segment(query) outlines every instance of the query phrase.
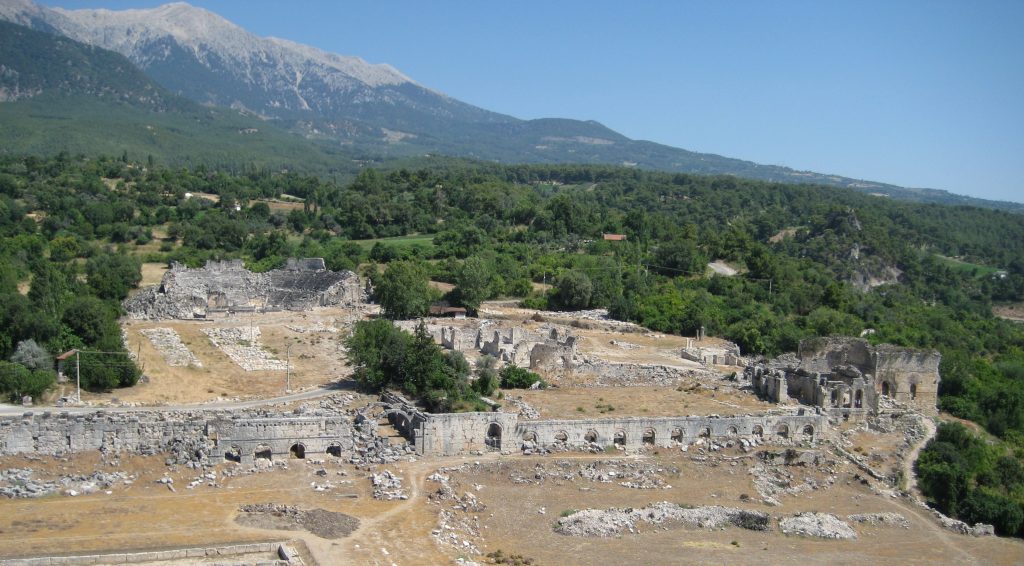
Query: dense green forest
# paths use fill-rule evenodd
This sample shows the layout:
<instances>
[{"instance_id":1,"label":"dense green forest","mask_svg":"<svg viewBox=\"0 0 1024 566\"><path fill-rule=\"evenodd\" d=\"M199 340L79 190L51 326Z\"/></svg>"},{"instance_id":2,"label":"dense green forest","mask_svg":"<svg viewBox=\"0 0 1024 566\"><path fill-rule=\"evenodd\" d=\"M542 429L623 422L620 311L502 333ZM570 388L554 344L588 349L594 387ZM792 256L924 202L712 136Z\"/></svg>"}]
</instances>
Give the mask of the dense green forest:
<instances>
[{"instance_id":1,"label":"dense green forest","mask_svg":"<svg viewBox=\"0 0 1024 566\"><path fill-rule=\"evenodd\" d=\"M173 169L116 158L87 159L63 154L50 158L6 158L0 162L0 354L3 392L14 395L39 386L41 364L19 363L77 348L122 352L116 321L120 301L138 281L140 262L181 262L196 266L211 258L243 258L253 270L272 269L291 256L323 256L331 269L362 269L374 278L387 312L394 316L420 315L435 297L425 281L429 278L455 284L446 299L474 311L484 299L515 296L540 309L607 308L613 316L671 333L692 334L701 328L739 343L745 354L773 355L794 349L802 337L867 332L869 340L942 351L941 409L984 426L994 449L1019 460L1024 449L1024 327L991 316L993 303L1021 301L1024 294L1024 217L994 210L900 202L843 189L751 181L738 178L645 172L627 168L566 165L505 166L440 159L427 168L361 171L350 183L250 167L234 173L209 168ZM83 359L83 382L94 390L132 384L138 373L127 359L118 367ZM710 261L725 262L736 274L720 277L707 269ZM1003 495L1019 507L1024 497L1012 489ZM605 233L625 234L625 241L604 241ZM536 283L550 283L550 290L534 291ZM460 389L460 398L471 400L474 394Z\"/></svg>"}]
</instances>

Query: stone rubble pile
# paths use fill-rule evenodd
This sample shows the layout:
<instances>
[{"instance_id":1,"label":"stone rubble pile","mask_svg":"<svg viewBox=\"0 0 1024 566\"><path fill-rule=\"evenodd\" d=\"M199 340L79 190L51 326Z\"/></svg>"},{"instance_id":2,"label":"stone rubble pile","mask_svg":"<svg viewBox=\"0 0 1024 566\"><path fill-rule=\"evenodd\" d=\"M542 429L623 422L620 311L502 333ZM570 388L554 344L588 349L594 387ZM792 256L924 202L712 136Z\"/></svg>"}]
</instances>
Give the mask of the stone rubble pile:
<instances>
[{"instance_id":1,"label":"stone rubble pile","mask_svg":"<svg viewBox=\"0 0 1024 566\"><path fill-rule=\"evenodd\" d=\"M686 508L670 502L658 502L639 509L628 508L600 510L596 509L587 509L570 513L558 519L555 529L558 533L569 536L600 537L616 536L624 532L636 533L640 522L656 525L671 524L690 528L717 529L733 526L751 530L765 531L769 529L770 516L766 513L719 506L706 506Z\"/></svg>"},{"instance_id":2,"label":"stone rubble pile","mask_svg":"<svg viewBox=\"0 0 1024 566\"><path fill-rule=\"evenodd\" d=\"M875 526L889 526L910 529L910 522L901 514L889 512L883 512L881 513L859 514L852 514L847 516L848 521Z\"/></svg>"},{"instance_id":3,"label":"stone rubble pile","mask_svg":"<svg viewBox=\"0 0 1024 566\"><path fill-rule=\"evenodd\" d=\"M819 538L848 540L857 538L857 534L850 525L834 515L826 513L814 513L807 512L780 519L779 524L783 533Z\"/></svg>"},{"instance_id":4,"label":"stone rubble pile","mask_svg":"<svg viewBox=\"0 0 1024 566\"><path fill-rule=\"evenodd\" d=\"M480 535L479 517L469 514L482 512L486 508L472 492L465 492L462 497L457 496L455 488L451 484L451 477L438 471L427 477L428 481L440 484L437 490L427 497L432 504L442 505L451 504L451 509L441 509L438 518L438 527L432 530L432 536L438 543L452 547L459 551L474 554L482 554L476 542Z\"/></svg>"},{"instance_id":5,"label":"stone rubble pile","mask_svg":"<svg viewBox=\"0 0 1024 566\"><path fill-rule=\"evenodd\" d=\"M621 486L636 489L668 489L672 487L664 477L668 475L679 476L680 469L672 466L664 466L651 462L622 461L614 460L599 460L592 462L582 463L560 460L555 462L539 462L535 465L532 476L525 476L519 470L514 468L509 473L509 480L515 484L541 485L547 481L568 481L575 482L581 480L596 483L617 483Z\"/></svg>"},{"instance_id":6,"label":"stone rubble pile","mask_svg":"<svg viewBox=\"0 0 1024 566\"><path fill-rule=\"evenodd\" d=\"M43 480L35 478L35 470L28 468L13 468L0 472L0 496L11 498L33 498L46 496L56 493L62 493L68 496L74 496L94 493L107 490L116 484L130 485L135 481L136 477L123 472L108 472L96 471L88 475L68 475L52 480Z\"/></svg>"},{"instance_id":7,"label":"stone rubble pile","mask_svg":"<svg viewBox=\"0 0 1024 566\"><path fill-rule=\"evenodd\" d=\"M517 409L519 416L524 419L531 420L540 419L540 412L521 398L521 397L509 396L506 397L510 404Z\"/></svg>"},{"instance_id":8,"label":"stone rubble pile","mask_svg":"<svg viewBox=\"0 0 1024 566\"><path fill-rule=\"evenodd\" d=\"M224 328L213 327L201 329L203 333L209 337L212 343L220 349L245 371L286 371L287 363L281 360L263 348L259 343L261 333L259 327L228 327Z\"/></svg>"},{"instance_id":9,"label":"stone rubble pile","mask_svg":"<svg viewBox=\"0 0 1024 566\"><path fill-rule=\"evenodd\" d=\"M336 327L325 324L321 321L317 321L313 324L308 326L294 325L285 325L286 328L297 333L323 333L336 334L340 330Z\"/></svg>"},{"instance_id":10,"label":"stone rubble pile","mask_svg":"<svg viewBox=\"0 0 1024 566\"><path fill-rule=\"evenodd\" d=\"M375 499L388 501L397 499L402 500L408 499L408 495L402 486L402 478L393 474L390 470L385 470L379 474L372 474L370 478L373 488L373 496Z\"/></svg>"},{"instance_id":11,"label":"stone rubble pile","mask_svg":"<svg viewBox=\"0 0 1024 566\"><path fill-rule=\"evenodd\" d=\"M355 429L353 452L349 462L356 465L388 464L415 453L413 446L407 442L400 444L392 444L390 440L377 434L375 420L363 420Z\"/></svg>"},{"instance_id":12,"label":"stone rubble pile","mask_svg":"<svg viewBox=\"0 0 1024 566\"><path fill-rule=\"evenodd\" d=\"M160 327L156 328L140 329L140 334L145 335L157 351L162 355L168 366L175 367L202 367L202 363L189 349L182 341L177 332L173 328Z\"/></svg>"}]
</instances>

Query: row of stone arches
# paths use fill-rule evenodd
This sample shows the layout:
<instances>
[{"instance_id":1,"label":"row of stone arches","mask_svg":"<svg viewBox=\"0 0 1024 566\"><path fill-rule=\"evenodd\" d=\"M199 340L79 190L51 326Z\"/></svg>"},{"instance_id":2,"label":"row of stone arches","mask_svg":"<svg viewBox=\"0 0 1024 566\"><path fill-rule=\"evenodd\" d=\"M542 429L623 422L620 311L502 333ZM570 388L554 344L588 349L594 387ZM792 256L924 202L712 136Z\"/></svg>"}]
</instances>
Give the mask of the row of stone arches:
<instances>
[{"instance_id":1,"label":"row of stone arches","mask_svg":"<svg viewBox=\"0 0 1024 566\"><path fill-rule=\"evenodd\" d=\"M855 408L863 408L864 402L864 395L862 389L855 389L851 398L850 390L846 390L840 391L839 387L831 390L830 402L832 407ZM882 385L887 387L887 383ZM842 395L840 399L840 392Z\"/></svg>"},{"instance_id":2,"label":"row of stone arches","mask_svg":"<svg viewBox=\"0 0 1024 566\"><path fill-rule=\"evenodd\" d=\"M273 460L273 450L268 444L259 444L253 450L253 459L258 460L263 459L268 461ZM238 462L242 462L242 450L238 445L233 445L223 453L225 461ZM289 449L289 457L296 459L304 459L306 456L306 445L300 442L291 445ZM340 458L342 455L342 449L340 444L336 443L332 443L326 449L326 454Z\"/></svg>"},{"instance_id":3,"label":"row of stone arches","mask_svg":"<svg viewBox=\"0 0 1024 566\"><path fill-rule=\"evenodd\" d=\"M658 439L658 433L653 427L647 427L641 435L641 444L655 446ZM611 438L613 444L624 446L627 440L627 435L625 429L616 429ZM583 436L583 441L590 444L599 443L602 439L596 430L590 428ZM672 442L682 443L685 437L682 429L677 427L670 430L669 435ZM781 423L774 431L775 435L780 438L789 438L791 432L789 426ZM564 430L555 431L553 438L556 443L569 443L569 433ZM522 434L522 442L538 443L538 437L535 431L529 430ZM813 425L807 424L800 431L806 439L813 439L815 432ZM755 425L751 430L750 435L760 438L765 437L764 428L760 425ZM704 427L698 431L697 437L707 439L713 437L710 427ZM741 436L736 426L731 426L726 429L725 437L733 438Z\"/></svg>"}]
</instances>

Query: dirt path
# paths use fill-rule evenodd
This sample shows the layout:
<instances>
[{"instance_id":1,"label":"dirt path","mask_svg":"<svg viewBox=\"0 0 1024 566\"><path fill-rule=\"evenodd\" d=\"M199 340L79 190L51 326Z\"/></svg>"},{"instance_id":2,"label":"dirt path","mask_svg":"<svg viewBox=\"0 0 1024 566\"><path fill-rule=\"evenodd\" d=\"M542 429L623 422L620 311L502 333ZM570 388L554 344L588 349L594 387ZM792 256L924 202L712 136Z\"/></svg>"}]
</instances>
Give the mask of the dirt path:
<instances>
[{"instance_id":1,"label":"dirt path","mask_svg":"<svg viewBox=\"0 0 1024 566\"><path fill-rule=\"evenodd\" d=\"M926 430L926 434L911 450L907 455L902 465L903 476L907 481L907 486L906 490L913 495L919 497L921 496L917 489L917 479L914 466L920 452L929 441L935 436L937 429L934 423L930 418L922 417L922 422Z\"/></svg>"}]
</instances>

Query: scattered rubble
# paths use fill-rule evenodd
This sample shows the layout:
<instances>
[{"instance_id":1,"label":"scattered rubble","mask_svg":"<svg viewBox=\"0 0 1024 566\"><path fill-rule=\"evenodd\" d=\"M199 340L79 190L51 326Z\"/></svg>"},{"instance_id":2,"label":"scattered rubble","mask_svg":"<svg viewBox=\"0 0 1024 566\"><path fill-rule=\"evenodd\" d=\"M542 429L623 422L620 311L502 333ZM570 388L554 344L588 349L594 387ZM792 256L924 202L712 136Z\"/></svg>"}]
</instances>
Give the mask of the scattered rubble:
<instances>
[{"instance_id":1,"label":"scattered rubble","mask_svg":"<svg viewBox=\"0 0 1024 566\"><path fill-rule=\"evenodd\" d=\"M641 522L658 525L673 524L689 528L716 529L731 526L760 531L768 530L770 517L767 513L717 506L707 506L687 508L668 502L658 502L639 509L629 508L601 510L591 509L569 512L559 519L554 530L561 534L570 536L605 537L618 535L624 532L634 533L638 532L637 524Z\"/></svg>"},{"instance_id":2,"label":"scattered rubble","mask_svg":"<svg viewBox=\"0 0 1024 566\"><path fill-rule=\"evenodd\" d=\"M849 521L875 526L889 526L910 529L910 522L901 514L889 512L881 513L859 514L853 514L846 516Z\"/></svg>"},{"instance_id":3,"label":"scattered rubble","mask_svg":"<svg viewBox=\"0 0 1024 566\"><path fill-rule=\"evenodd\" d=\"M402 500L406 500L409 496L402 486L402 478L393 474L388 469L379 474L372 474L370 478L374 490L373 497L378 500L385 500L389 501L397 499Z\"/></svg>"},{"instance_id":4,"label":"scattered rubble","mask_svg":"<svg viewBox=\"0 0 1024 566\"><path fill-rule=\"evenodd\" d=\"M245 371L284 371L288 368L286 362L278 359L259 344L259 340L261 333L259 327L213 327L211 328L203 328L202 332L208 336L213 344L220 349Z\"/></svg>"},{"instance_id":5,"label":"scattered rubble","mask_svg":"<svg viewBox=\"0 0 1024 566\"><path fill-rule=\"evenodd\" d=\"M520 397L510 395L505 398L509 403L517 409L520 417L524 419L532 420L539 419L540 415L539 411Z\"/></svg>"},{"instance_id":6,"label":"scattered rubble","mask_svg":"<svg viewBox=\"0 0 1024 566\"><path fill-rule=\"evenodd\" d=\"M30 468L13 468L0 471L0 496L11 498L37 498L59 493L69 496L87 495L101 491L106 491L116 485L130 485L136 480L136 476L121 472L108 472L96 471L88 475L67 475L51 480L44 480L36 477L36 471Z\"/></svg>"},{"instance_id":7,"label":"scattered rubble","mask_svg":"<svg viewBox=\"0 0 1024 566\"><path fill-rule=\"evenodd\" d=\"M168 366L175 367L202 367L202 363L181 340L177 332L173 328L160 327L156 328L148 328L139 330L140 334L146 336L157 351L162 355Z\"/></svg>"},{"instance_id":8,"label":"scattered rubble","mask_svg":"<svg viewBox=\"0 0 1024 566\"><path fill-rule=\"evenodd\" d=\"M856 539L857 535L851 526L834 515L825 513L813 513L807 512L780 519L779 524L783 533L819 538L832 539Z\"/></svg>"}]
</instances>

